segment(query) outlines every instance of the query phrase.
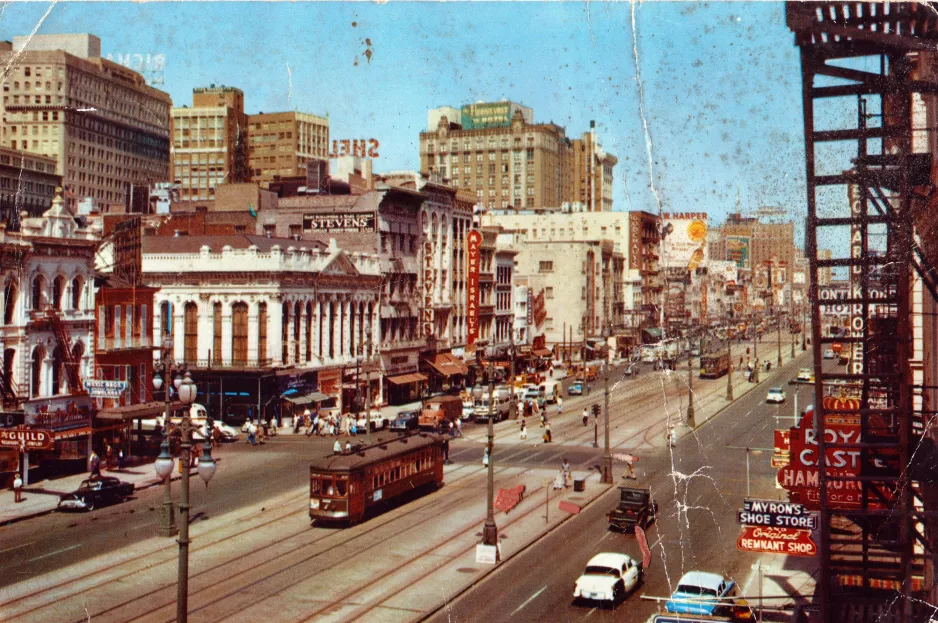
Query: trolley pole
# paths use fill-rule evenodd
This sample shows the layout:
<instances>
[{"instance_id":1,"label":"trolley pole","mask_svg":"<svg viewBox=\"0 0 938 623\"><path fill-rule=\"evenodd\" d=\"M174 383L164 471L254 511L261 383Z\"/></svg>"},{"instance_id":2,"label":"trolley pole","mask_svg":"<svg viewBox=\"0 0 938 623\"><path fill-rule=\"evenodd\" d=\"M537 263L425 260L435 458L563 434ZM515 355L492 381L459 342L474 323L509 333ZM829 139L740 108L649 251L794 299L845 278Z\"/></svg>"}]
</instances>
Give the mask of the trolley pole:
<instances>
[{"instance_id":1,"label":"trolley pole","mask_svg":"<svg viewBox=\"0 0 938 623\"><path fill-rule=\"evenodd\" d=\"M692 429L696 428L695 419L695 412L693 390L692 386L693 372L693 356L689 354L688 361L688 397L687 420L687 425Z\"/></svg>"},{"instance_id":2,"label":"trolley pole","mask_svg":"<svg viewBox=\"0 0 938 623\"><path fill-rule=\"evenodd\" d=\"M609 389L608 360L604 365L604 452L601 463L602 479L602 484L613 484L612 467L612 459L610 451L610 436Z\"/></svg>"},{"instance_id":3,"label":"trolley pole","mask_svg":"<svg viewBox=\"0 0 938 623\"><path fill-rule=\"evenodd\" d=\"M727 390L726 397L729 402L734 400L732 380L733 368L732 363L731 342L731 338L727 334L727 352L729 361L729 365L727 375Z\"/></svg>"},{"instance_id":4,"label":"trolley pole","mask_svg":"<svg viewBox=\"0 0 938 623\"><path fill-rule=\"evenodd\" d=\"M489 363L489 373L490 387L489 402L487 454L488 458L487 473L487 513L483 530L483 544L496 547L497 552L498 538L497 528L494 518L494 459L493 455L494 435L493 414L495 381L494 376L494 363L491 357Z\"/></svg>"},{"instance_id":5,"label":"trolley pole","mask_svg":"<svg viewBox=\"0 0 938 623\"><path fill-rule=\"evenodd\" d=\"M780 313L776 313L777 329L777 340L778 356L777 363L780 368L782 364L781 334L781 317Z\"/></svg>"}]
</instances>

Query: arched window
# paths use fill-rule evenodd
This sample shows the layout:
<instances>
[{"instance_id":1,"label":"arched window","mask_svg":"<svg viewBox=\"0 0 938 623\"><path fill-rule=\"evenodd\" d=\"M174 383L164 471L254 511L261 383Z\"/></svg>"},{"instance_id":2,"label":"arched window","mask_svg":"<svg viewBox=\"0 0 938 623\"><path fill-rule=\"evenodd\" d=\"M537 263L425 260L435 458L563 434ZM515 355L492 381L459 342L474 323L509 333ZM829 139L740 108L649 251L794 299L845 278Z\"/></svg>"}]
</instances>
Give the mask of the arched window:
<instances>
[{"instance_id":1,"label":"arched window","mask_svg":"<svg viewBox=\"0 0 938 623\"><path fill-rule=\"evenodd\" d=\"M7 396L13 395L14 383L14 366L16 350L11 348L4 349L3 364L3 399L5 400Z\"/></svg>"},{"instance_id":2,"label":"arched window","mask_svg":"<svg viewBox=\"0 0 938 623\"><path fill-rule=\"evenodd\" d=\"M85 347L84 343L79 339L72 347L72 359L75 365L79 371L81 371L81 367L83 356L84 358Z\"/></svg>"},{"instance_id":3,"label":"arched window","mask_svg":"<svg viewBox=\"0 0 938 623\"><path fill-rule=\"evenodd\" d=\"M198 359L198 307L196 303L192 302L185 303L184 314L184 359L186 363L195 364Z\"/></svg>"},{"instance_id":4,"label":"arched window","mask_svg":"<svg viewBox=\"0 0 938 623\"><path fill-rule=\"evenodd\" d=\"M62 276L58 276L53 280L52 297L52 305L56 311L62 311L62 302L65 286L65 278Z\"/></svg>"},{"instance_id":5,"label":"arched window","mask_svg":"<svg viewBox=\"0 0 938 623\"><path fill-rule=\"evenodd\" d=\"M232 305L232 364L243 366L247 364L248 358L248 305L243 302L239 302Z\"/></svg>"},{"instance_id":6,"label":"arched window","mask_svg":"<svg viewBox=\"0 0 938 623\"><path fill-rule=\"evenodd\" d=\"M307 301L305 308L305 313L307 321L306 326L306 346L305 357L306 361L311 361L312 357L313 343L312 345L313 329L312 303Z\"/></svg>"},{"instance_id":7,"label":"arched window","mask_svg":"<svg viewBox=\"0 0 938 623\"><path fill-rule=\"evenodd\" d=\"M44 347L40 345L33 349L31 365L31 396L34 398L40 397L43 387L42 379L43 365L46 355L46 351Z\"/></svg>"},{"instance_id":8,"label":"arched window","mask_svg":"<svg viewBox=\"0 0 938 623\"><path fill-rule=\"evenodd\" d=\"M4 325L9 325L13 324L14 320L18 292L15 279L10 279L4 287L4 308L3 317Z\"/></svg>"},{"instance_id":9,"label":"arched window","mask_svg":"<svg viewBox=\"0 0 938 623\"><path fill-rule=\"evenodd\" d=\"M37 274L33 279L31 292L32 298L32 310L42 310L45 302L44 290L45 286L45 279L41 274Z\"/></svg>"},{"instance_id":10,"label":"arched window","mask_svg":"<svg viewBox=\"0 0 938 623\"><path fill-rule=\"evenodd\" d=\"M82 278L80 276L76 276L72 281L71 302L71 309L78 310L82 309L82 299L84 283Z\"/></svg>"},{"instance_id":11,"label":"arched window","mask_svg":"<svg viewBox=\"0 0 938 623\"><path fill-rule=\"evenodd\" d=\"M258 365L265 365L265 361L268 359L267 344L267 304L263 302L258 304Z\"/></svg>"},{"instance_id":12,"label":"arched window","mask_svg":"<svg viewBox=\"0 0 938 623\"><path fill-rule=\"evenodd\" d=\"M52 355L52 382L51 395L58 395L64 393L63 389L66 384L66 378L63 360L61 343L54 348Z\"/></svg>"},{"instance_id":13,"label":"arched window","mask_svg":"<svg viewBox=\"0 0 938 623\"><path fill-rule=\"evenodd\" d=\"M222 362L222 304L216 301L213 305L213 355L212 357L213 363L220 365Z\"/></svg>"},{"instance_id":14,"label":"arched window","mask_svg":"<svg viewBox=\"0 0 938 623\"><path fill-rule=\"evenodd\" d=\"M161 339L167 335L171 335L172 331L172 303L169 301L165 301L160 304L161 335Z\"/></svg>"},{"instance_id":15,"label":"arched window","mask_svg":"<svg viewBox=\"0 0 938 623\"><path fill-rule=\"evenodd\" d=\"M301 315L302 309L300 301L296 301L294 305L293 314L293 338L294 342L293 357L294 363L300 363L301 327Z\"/></svg>"},{"instance_id":16,"label":"arched window","mask_svg":"<svg viewBox=\"0 0 938 623\"><path fill-rule=\"evenodd\" d=\"M289 303L285 302L282 305L282 325L281 329L282 341L282 360L284 364L289 363L289 320L291 307Z\"/></svg>"}]
</instances>

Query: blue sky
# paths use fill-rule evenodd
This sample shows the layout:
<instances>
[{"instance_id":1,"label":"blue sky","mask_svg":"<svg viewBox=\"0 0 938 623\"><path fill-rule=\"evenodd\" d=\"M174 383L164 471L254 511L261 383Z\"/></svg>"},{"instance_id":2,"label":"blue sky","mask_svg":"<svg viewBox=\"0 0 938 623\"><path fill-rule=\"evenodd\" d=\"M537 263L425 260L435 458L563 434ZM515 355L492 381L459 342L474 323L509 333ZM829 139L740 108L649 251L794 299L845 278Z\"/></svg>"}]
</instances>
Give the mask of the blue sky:
<instances>
[{"instance_id":1,"label":"blue sky","mask_svg":"<svg viewBox=\"0 0 938 623\"><path fill-rule=\"evenodd\" d=\"M630 3L462 2L428 3L95 3L57 3L38 33L92 32L102 39L102 54L165 54L164 88L178 105L191 103L191 88L215 83L238 86L245 92L247 113L294 109L329 116L332 138L378 138L382 144L376 170L416 169L419 164L418 133L425 128L428 108L506 98L533 107L536 121L553 121L566 127L568 136L579 136L595 119L603 146L618 156L614 197L615 209L659 209L649 183L649 163L638 96ZM763 205L784 207L797 222L805 213L804 170L799 59L780 2L645 3L634 5L638 55L647 125L653 144L651 165L661 203L665 211L706 211L716 223L736 207L737 187L744 212ZM30 33L50 5L38 3L10 3L0 17L0 38ZM370 39L371 59L364 57Z\"/></svg>"}]
</instances>

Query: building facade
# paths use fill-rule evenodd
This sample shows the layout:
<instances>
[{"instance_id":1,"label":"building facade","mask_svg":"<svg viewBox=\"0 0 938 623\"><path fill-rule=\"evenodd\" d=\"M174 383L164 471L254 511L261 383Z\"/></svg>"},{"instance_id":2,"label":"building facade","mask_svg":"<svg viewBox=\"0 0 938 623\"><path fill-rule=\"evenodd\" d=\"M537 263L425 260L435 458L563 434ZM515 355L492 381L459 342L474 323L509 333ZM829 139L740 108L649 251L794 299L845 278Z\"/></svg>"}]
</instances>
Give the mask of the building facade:
<instances>
[{"instance_id":1,"label":"building facade","mask_svg":"<svg viewBox=\"0 0 938 623\"><path fill-rule=\"evenodd\" d=\"M252 180L262 184L273 180L277 177L306 177L307 162L314 160L326 161L329 157L329 118L298 112L290 112L261 113L248 116L249 165Z\"/></svg>"},{"instance_id":2,"label":"building facade","mask_svg":"<svg viewBox=\"0 0 938 623\"><path fill-rule=\"evenodd\" d=\"M193 102L191 107L185 106L172 108L172 164L173 180L179 187L180 200L185 201L214 200L217 187L224 183L243 182L250 180L248 157L248 122L244 110L244 93L236 87L211 85L210 87L193 89Z\"/></svg>"},{"instance_id":3,"label":"building facade","mask_svg":"<svg viewBox=\"0 0 938 623\"><path fill-rule=\"evenodd\" d=\"M100 57L100 39L92 35L77 35L35 35L14 38L13 44L0 44L0 62L10 69L3 80L2 142L4 146L55 158L56 169L68 191L66 200L89 198L99 206L125 205L131 185L143 185L169 179L170 95L146 85L143 75Z\"/></svg>"},{"instance_id":4,"label":"building facade","mask_svg":"<svg viewBox=\"0 0 938 623\"><path fill-rule=\"evenodd\" d=\"M8 228L17 229L19 225L20 213L24 211L30 216L39 216L49 207L55 195L55 188L62 186L62 177L56 173L57 163L55 158L0 146L0 222L5 223Z\"/></svg>"}]
</instances>

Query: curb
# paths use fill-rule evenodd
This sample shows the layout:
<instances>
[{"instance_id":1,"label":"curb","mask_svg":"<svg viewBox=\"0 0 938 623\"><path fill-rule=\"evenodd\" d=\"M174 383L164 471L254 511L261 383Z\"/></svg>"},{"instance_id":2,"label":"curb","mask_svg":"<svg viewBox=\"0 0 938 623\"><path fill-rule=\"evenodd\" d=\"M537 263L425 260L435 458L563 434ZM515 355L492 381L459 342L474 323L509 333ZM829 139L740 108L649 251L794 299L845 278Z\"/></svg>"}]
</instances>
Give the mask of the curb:
<instances>
[{"instance_id":1,"label":"curb","mask_svg":"<svg viewBox=\"0 0 938 623\"><path fill-rule=\"evenodd\" d=\"M503 568L505 563L536 545L546 537L578 515L572 514L568 514L568 516L554 526L549 528L541 535L509 556L505 558L488 572L483 574L478 578L458 591L452 594L450 598L442 604L431 610L423 614L417 621L425 621L440 612L450 603L454 602L466 593L484 580L488 579L490 575L497 573ZM588 508L607 492L617 485L612 484L604 491L581 507L581 512Z\"/></svg>"}]
</instances>

